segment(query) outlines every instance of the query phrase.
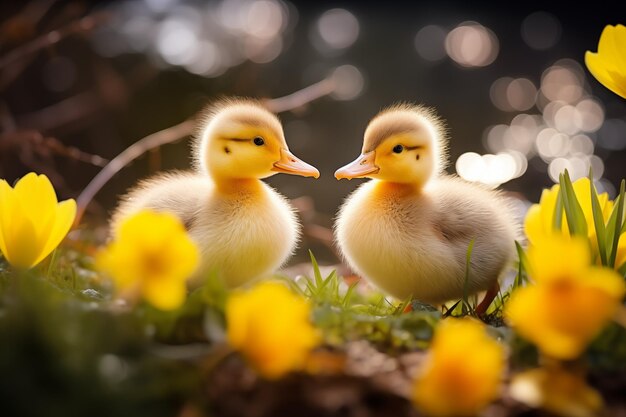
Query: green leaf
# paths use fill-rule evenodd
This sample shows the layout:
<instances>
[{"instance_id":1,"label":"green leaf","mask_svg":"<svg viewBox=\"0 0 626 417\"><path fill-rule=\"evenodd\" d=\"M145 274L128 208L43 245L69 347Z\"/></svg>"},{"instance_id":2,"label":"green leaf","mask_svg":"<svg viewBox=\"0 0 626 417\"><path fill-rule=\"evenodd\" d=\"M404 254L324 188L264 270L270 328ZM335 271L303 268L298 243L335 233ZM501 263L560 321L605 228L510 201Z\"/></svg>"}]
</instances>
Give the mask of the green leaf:
<instances>
[{"instance_id":1,"label":"green leaf","mask_svg":"<svg viewBox=\"0 0 626 417\"><path fill-rule=\"evenodd\" d=\"M566 169L563 174L560 175L560 190L570 233L573 236L580 236L587 237L587 226L583 211L576 197L568 171Z\"/></svg>"},{"instance_id":2,"label":"green leaf","mask_svg":"<svg viewBox=\"0 0 626 417\"><path fill-rule=\"evenodd\" d=\"M523 283L527 281L528 261L525 253L522 247L518 241L515 241L516 248L519 260L518 265L518 271L517 275L515 279L514 286L515 288L519 287L523 285Z\"/></svg>"},{"instance_id":3,"label":"green leaf","mask_svg":"<svg viewBox=\"0 0 626 417\"><path fill-rule=\"evenodd\" d=\"M621 199L619 195L614 201L614 206L608 221L605 228L606 234L606 241L609 248L610 249L614 237L617 220L617 216L619 204L619 202Z\"/></svg>"},{"instance_id":4,"label":"green leaf","mask_svg":"<svg viewBox=\"0 0 626 417\"><path fill-rule=\"evenodd\" d=\"M351 283L343 298L342 303L343 307L346 308L349 306L352 295L358 283L358 281Z\"/></svg>"},{"instance_id":5,"label":"green leaf","mask_svg":"<svg viewBox=\"0 0 626 417\"><path fill-rule=\"evenodd\" d=\"M617 210L616 219L614 227L614 231L612 240L610 256L609 263L608 265L613 268L615 266L615 262L617 253L618 244L622 227L622 223L624 204L624 197L626 184L625 180L621 180L619 200L618 204L614 207L614 211Z\"/></svg>"},{"instance_id":6,"label":"green leaf","mask_svg":"<svg viewBox=\"0 0 626 417\"><path fill-rule=\"evenodd\" d=\"M563 207L563 200L561 195L561 191L558 192L553 215L553 229L560 231L562 227Z\"/></svg>"},{"instance_id":7,"label":"green leaf","mask_svg":"<svg viewBox=\"0 0 626 417\"><path fill-rule=\"evenodd\" d=\"M455 303L448 309L446 311L443 315L444 318L447 317L451 316L455 310L456 310L460 303L462 303L463 300L459 300Z\"/></svg>"},{"instance_id":8,"label":"green leaf","mask_svg":"<svg viewBox=\"0 0 626 417\"><path fill-rule=\"evenodd\" d=\"M472 239L469 243L468 248L466 253L466 257L465 278L463 292L463 313L467 313L470 309L469 300L469 278L471 262L471 256L473 248L475 243L475 239Z\"/></svg>"},{"instance_id":9,"label":"green leaf","mask_svg":"<svg viewBox=\"0 0 626 417\"><path fill-rule=\"evenodd\" d=\"M608 265L608 255L606 245L606 233L603 213L601 209L597 192L594 185L591 170L589 176L590 182L590 188L593 218L596 231L598 247L603 267Z\"/></svg>"},{"instance_id":10,"label":"green leaf","mask_svg":"<svg viewBox=\"0 0 626 417\"><path fill-rule=\"evenodd\" d=\"M316 288L318 288L322 286L324 281L321 274L317 261L311 250L309 250L309 254L311 259L311 264L312 262L314 276L315 280L315 284Z\"/></svg>"}]
</instances>

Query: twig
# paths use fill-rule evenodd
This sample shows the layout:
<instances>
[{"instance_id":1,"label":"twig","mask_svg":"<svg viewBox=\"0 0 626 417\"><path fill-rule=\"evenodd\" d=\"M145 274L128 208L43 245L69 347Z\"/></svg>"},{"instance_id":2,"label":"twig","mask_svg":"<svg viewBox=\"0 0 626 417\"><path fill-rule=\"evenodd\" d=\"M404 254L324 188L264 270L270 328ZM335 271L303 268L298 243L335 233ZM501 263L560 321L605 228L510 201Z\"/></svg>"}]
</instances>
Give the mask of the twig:
<instances>
[{"instance_id":1,"label":"twig","mask_svg":"<svg viewBox=\"0 0 626 417\"><path fill-rule=\"evenodd\" d=\"M86 208L98 192L114 175L131 162L148 151L169 143L173 143L192 134L196 124L193 117L178 124L144 137L129 147L113 159L94 177L77 198L77 213L75 225L79 223ZM334 88L334 83L330 77L283 97L268 100L264 103L271 112L279 113L295 109L333 92Z\"/></svg>"},{"instance_id":2,"label":"twig","mask_svg":"<svg viewBox=\"0 0 626 417\"><path fill-rule=\"evenodd\" d=\"M278 98L270 99L265 102L266 106L274 113L280 113L298 108L317 99L330 94L335 90L335 83L333 77L329 77L325 79L291 94Z\"/></svg>"},{"instance_id":3,"label":"twig","mask_svg":"<svg viewBox=\"0 0 626 417\"><path fill-rule=\"evenodd\" d=\"M47 107L18 117L17 124L22 127L35 129L46 132L51 131L63 126L71 124L95 113L102 109L102 105L98 96L94 92L89 91L82 92L62 100Z\"/></svg>"},{"instance_id":4,"label":"twig","mask_svg":"<svg viewBox=\"0 0 626 417\"><path fill-rule=\"evenodd\" d=\"M21 131L16 131L5 134L0 134L0 149L12 147L20 148L31 153L34 152L44 157L48 156L52 153L96 166L103 167L110 161L97 155L87 153L75 147L65 145L57 139L53 137L44 137L40 132L32 130L23 130Z\"/></svg>"},{"instance_id":5,"label":"twig","mask_svg":"<svg viewBox=\"0 0 626 417\"><path fill-rule=\"evenodd\" d=\"M39 51L57 43L66 37L75 34L90 31L99 23L105 20L109 15L101 12L93 15L87 16L77 21L71 23L59 29L54 30L31 41L11 51L2 57L0 57L0 70L16 62L29 57Z\"/></svg>"}]
</instances>

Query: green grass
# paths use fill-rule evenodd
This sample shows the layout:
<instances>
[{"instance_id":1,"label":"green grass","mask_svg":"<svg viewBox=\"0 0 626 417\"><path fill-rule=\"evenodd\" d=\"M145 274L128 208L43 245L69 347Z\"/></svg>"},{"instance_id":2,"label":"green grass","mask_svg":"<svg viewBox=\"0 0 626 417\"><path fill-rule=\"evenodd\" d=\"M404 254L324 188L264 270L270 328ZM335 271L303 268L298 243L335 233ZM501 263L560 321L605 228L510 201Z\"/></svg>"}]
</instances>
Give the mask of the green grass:
<instances>
[{"instance_id":1,"label":"green grass","mask_svg":"<svg viewBox=\"0 0 626 417\"><path fill-rule=\"evenodd\" d=\"M229 292L215 276L208 276L204 285L193 290L182 307L174 312L162 312L143 304L131 307L114 302L111 282L93 269L93 260L83 248L94 246L86 240L78 249L60 249L34 270L24 273L13 272L0 256L0 369L4 370L0 383L3 415L35 414L38 407L50 415L170 415L184 403L204 404L205 398L202 383L216 362L224 360L225 322L224 308ZM466 293L462 299L438 309L412 300L392 301L379 292L356 282L349 284L334 271L323 277L315 256L311 253L312 277L275 277L312 302L312 321L321 330L325 346L340 353L351 341L367 341L379 350L391 355L427 348L438 322L446 317L475 316L476 298ZM512 291L529 282L528 263L522 245L516 243L518 258L513 286L500 292L483 318L490 332L509 346L510 363L513 368L537 364L537 352L533 346L516 336L505 325L502 312ZM601 264L609 266L614 265L618 236L624 229L624 182L607 223L603 219L596 190L590 189ZM594 370L626 371L626 330L612 323L587 350L588 365ZM565 215L572 234L587 234L586 225L568 174L562 176L555 218ZM472 246L467 251L467 277L472 256ZM2 395L17 392L21 395Z\"/></svg>"}]
</instances>

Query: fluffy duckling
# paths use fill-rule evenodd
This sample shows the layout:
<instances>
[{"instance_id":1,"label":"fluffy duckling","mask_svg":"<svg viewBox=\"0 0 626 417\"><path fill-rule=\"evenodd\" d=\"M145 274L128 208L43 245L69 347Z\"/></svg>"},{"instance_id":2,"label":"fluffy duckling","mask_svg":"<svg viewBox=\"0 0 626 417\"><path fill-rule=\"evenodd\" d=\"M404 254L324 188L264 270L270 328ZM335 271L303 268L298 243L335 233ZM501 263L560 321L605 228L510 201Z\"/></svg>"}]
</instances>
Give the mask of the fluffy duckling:
<instances>
[{"instance_id":1,"label":"fluffy duckling","mask_svg":"<svg viewBox=\"0 0 626 417\"><path fill-rule=\"evenodd\" d=\"M351 267L382 290L399 299L413 298L433 305L464 296L466 256L470 242L475 241L471 256L471 265L467 288L469 294L497 288L497 280L514 255L515 223L507 203L497 192L442 174L446 157L446 142L443 124L433 111L425 107L403 104L388 108L371 120L365 132L361 156L335 172L336 179L371 178L348 197L340 210L335 227L336 239L343 254Z\"/></svg>"},{"instance_id":2,"label":"fluffy duckling","mask_svg":"<svg viewBox=\"0 0 626 417\"><path fill-rule=\"evenodd\" d=\"M233 287L271 274L283 264L294 250L299 237L300 227L293 208L285 198L261 180L277 173L284 173L318 178L319 173L317 169L296 157L289 151L279 119L256 101L248 99L226 99L211 106L205 111L199 134L194 145L195 172L179 172L162 174L141 182L124 197L112 218L113 234L124 218L144 208L173 213L183 221L191 237L200 248L202 261L198 278L212 272L218 273L228 286Z\"/></svg>"}]
</instances>

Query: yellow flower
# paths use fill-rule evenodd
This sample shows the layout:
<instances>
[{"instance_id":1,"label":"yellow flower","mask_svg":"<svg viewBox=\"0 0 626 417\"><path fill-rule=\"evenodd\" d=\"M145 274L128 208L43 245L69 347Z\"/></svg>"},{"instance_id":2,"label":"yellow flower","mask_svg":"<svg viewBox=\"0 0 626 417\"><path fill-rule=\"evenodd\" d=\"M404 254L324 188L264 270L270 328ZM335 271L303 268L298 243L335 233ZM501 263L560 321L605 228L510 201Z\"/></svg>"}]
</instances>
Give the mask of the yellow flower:
<instances>
[{"instance_id":1,"label":"yellow flower","mask_svg":"<svg viewBox=\"0 0 626 417\"><path fill-rule=\"evenodd\" d=\"M59 203L52 185L46 176L29 173L18 181L14 189L4 180L0 180L0 250L9 263L17 268L26 269L34 267L49 255L60 243L67 234L73 224L76 213L76 204L74 200L67 200Z\"/></svg>"},{"instance_id":2,"label":"yellow flower","mask_svg":"<svg viewBox=\"0 0 626 417\"><path fill-rule=\"evenodd\" d=\"M416 381L413 392L413 400L418 407L428 415L437 417L454 416L471 416L476 414L499 395L505 362L504 349L500 344L487 335L483 324L475 320L467 319L446 319L440 323L434 336L428 357L421 375Z\"/></svg>"},{"instance_id":3,"label":"yellow flower","mask_svg":"<svg viewBox=\"0 0 626 417\"><path fill-rule=\"evenodd\" d=\"M527 212L524 223L525 233L530 243L534 244L546 238L559 233L565 236L570 236L569 229L565 213L562 213L561 231L555 230L553 221L557 199L561 187L557 184L550 189L545 189L542 193L539 204L533 204ZM586 221L588 236L595 255L598 251L597 237L594 223L590 188L591 184L589 178L583 177L572 183L576 198L580 205ZM603 216L604 223L606 224L613 209L614 204L609 198L607 193L598 194L598 200ZM626 240L623 233L619 241L615 265L617 270L626 260Z\"/></svg>"},{"instance_id":4,"label":"yellow flower","mask_svg":"<svg viewBox=\"0 0 626 417\"><path fill-rule=\"evenodd\" d=\"M535 243L548 236L554 235L556 231L553 225L553 221L557 198L560 192L560 186L557 184L550 189L543 190L539 204L533 204L528 211L524 224L525 233L531 243ZM590 181L586 176L573 182L573 188L577 199L582 209L586 222L589 235L595 236L595 227L593 217L590 189ZM605 222L607 221L613 207L613 203L609 199L607 193L603 193L597 196L602 210ZM569 232L567 220L564 211L562 217L561 232L569 237Z\"/></svg>"},{"instance_id":5,"label":"yellow flower","mask_svg":"<svg viewBox=\"0 0 626 417\"><path fill-rule=\"evenodd\" d=\"M534 408L540 408L565 417L591 417L600 415L603 405L602 399L598 392L588 386L583 375L566 371L558 366L549 366L524 372L513 377L509 390L511 397L520 402Z\"/></svg>"},{"instance_id":6,"label":"yellow flower","mask_svg":"<svg viewBox=\"0 0 626 417\"><path fill-rule=\"evenodd\" d=\"M119 292L141 296L152 305L163 310L177 309L184 301L186 296L186 281L193 273L198 265L199 253L197 246L191 241L179 219L168 213L157 213L146 210L127 218L119 227L114 241L98 254L97 264L100 269L112 276Z\"/></svg>"},{"instance_id":7,"label":"yellow flower","mask_svg":"<svg viewBox=\"0 0 626 417\"><path fill-rule=\"evenodd\" d=\"M542 352L551 357L559 359L572 359L579 356L617 310L626 290L623 279L613 270L590 265L590 256L588 246L584 239L555 236L542 240L528 249L528 261L531 272L536 284L515 290L505 308L505 317L520 335L536 344Z\"/></svg>"},{"instance_id":8,"label":"yellow flower","mask_svg":"<svg viewBox=\"0 0 626 417\"><path fill-rule=\"evenodd\" d=\"M594 53L587 51L585 55L585 63L589 70L596 79L606 87L623 98L626 98L626 26L619 24L615 26L607 25L601 34L598 46L598 52Z\"/></svg>"},{"instance_id":9,"label":"yellow flower","mask_svg":"<svg viewBox=\"0 0 626 417\"><path fill-rule=\"evenodd\" d=\"M293 293L285 286L276 282L265 282L257 285L248 291L235 291L227 301L226 307L227 335L230 345L241 352L259 373L270 379L278 378L292 370L302 369L310 352L320 342L320 336L310 322L311 307L307 300Z\"/></svg>"}]
</instances>

